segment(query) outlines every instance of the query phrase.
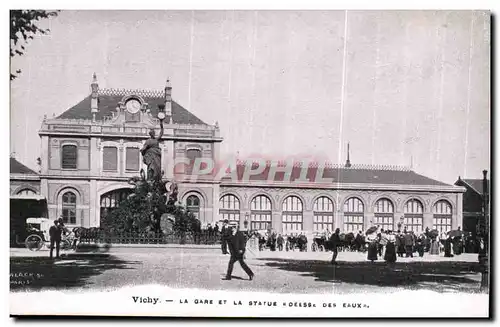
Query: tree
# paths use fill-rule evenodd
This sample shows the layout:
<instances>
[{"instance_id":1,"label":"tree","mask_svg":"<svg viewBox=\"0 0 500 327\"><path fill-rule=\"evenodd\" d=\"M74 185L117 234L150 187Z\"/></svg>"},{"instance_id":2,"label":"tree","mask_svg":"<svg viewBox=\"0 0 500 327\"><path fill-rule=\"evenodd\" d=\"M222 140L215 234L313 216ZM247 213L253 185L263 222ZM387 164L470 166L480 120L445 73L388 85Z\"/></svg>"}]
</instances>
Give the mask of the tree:
<instances>
[{"instance_id":1,"label":"tree","mask_svg":"<svg viewBox=\"0 0 500 327\"><path fill-rule=\"evenodd\" d=\"M176 218L173 224L173 233L183 240L187 234L199 232L200 222L189 212L182 206L176 204L176 201L167 201L167 199L171 200L172 194L167 193L163 183L147 181L143 178L131 179L130 183L135 185L133 193L127 198L119 203L118 207L106 215L101 222L101 226L104 231L112 235L122 235L125 233L131 233L137 235L146 235L150 233L160 235L163 233L160 223L162 215L166 213L171 215Z\"/></svg>"},{"instance_id":2,"label":"tree","mask_svg":"<svg viewBox=\"0 0 500 327\"><path fill-rule=\"evenodd\" d=\"M11 43L10 50L10 58L14 57L17 55L22 56L25 52L25 47L28 41L33 39L38 34L45 35L51 31L48 29L40 28L38 24L40 20L52 17L57 16L58 11L34 10L10 10L10 39ZM14 80L21 71L17 69L16 74L10 74L10 80Z\"/></svg>"}]
</instances>

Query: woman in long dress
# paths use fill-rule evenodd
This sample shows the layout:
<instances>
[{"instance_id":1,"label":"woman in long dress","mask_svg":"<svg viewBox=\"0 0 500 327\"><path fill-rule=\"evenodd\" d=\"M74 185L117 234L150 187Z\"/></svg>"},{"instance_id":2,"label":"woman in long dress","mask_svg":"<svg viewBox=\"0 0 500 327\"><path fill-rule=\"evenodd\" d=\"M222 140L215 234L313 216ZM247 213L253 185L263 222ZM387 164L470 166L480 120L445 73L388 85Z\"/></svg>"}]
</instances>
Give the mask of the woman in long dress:
<instances>
[{"instance_id":1,"label":"woman in long dress","mask_svg":"<svg viewBox=\"0 0 500 327\"><path fill-rule=\"evenodd\" d=\"M388 263L395 263L397 259L395 242L396 244L396 238L394 234L389 230L386 235L386 247L385 251L384 260Z\"/></svg>"},{"instance_id":2,"label":"woman in long dress","mask_svg":"<svg viewBox=\"0 0 500 327\"><path fill-rule=\"evenodd\" d=\"M368 250L367 259L373 262L377 260L378 258L377 253L378 255L378 250L377 233L375 232L366 236L366 240L368 243Z\"/></svg>"},{"instance_id":3,"label":"woman in long dress","mask_svg":"<svg viewBox=\"0 0 500 327\"><path fill-rule=\"evenodd\" d=\"M438 236L436 236L432 238L431 241L429 253L431 255L439 255L440 253L440 242Z\"/></svg>"}]
</instances>

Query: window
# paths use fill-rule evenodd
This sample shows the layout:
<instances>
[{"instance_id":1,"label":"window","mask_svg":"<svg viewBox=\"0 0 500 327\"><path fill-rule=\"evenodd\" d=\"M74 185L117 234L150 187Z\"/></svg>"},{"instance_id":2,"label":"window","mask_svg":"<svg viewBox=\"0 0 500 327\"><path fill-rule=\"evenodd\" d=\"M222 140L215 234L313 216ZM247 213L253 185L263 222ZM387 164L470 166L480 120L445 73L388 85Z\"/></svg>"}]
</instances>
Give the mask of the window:
<instances>
[{"instance_id":1,"label":"window","mask_svg":"<svg viewBox=\"0 0 500 327\"><path fill-rule=\"evenodd\" d=\"M283 233L294 233L302 231L303 225L303 206L302 202L298 197L294 196L289 196L283 201L282 210L282 217Z\"/></svg>"},{"instance_id":2,"label":"window","mask_svg":"<svg viewBox=\"0 0 500 327\"><path fill-rule=\"evenodd\" d=\"M196 160L197 158L201 158L201 150L199 149L194 149L192 148L187 150L186 155L188 159L189 162L187 166L186 174L192 174L193 170L193 169L195 166ZM200 169L200 167L196 168L199 169Z\"/></svg>"},{"instance_id":3,"label":"window","mask_svg":"<svg viewBox=\"0 0 500 327\"><path fill-rule=\"evenodd\" d=\"M198 219L199 219L200 205L200 200L198 196L194 195L189 195L186 200L186 204L187 210L191 213Z\"/></svg>"},{"instance_id":4,"label":"window","mask_svg":"<svg viewBox=\"0 0 500 327\"><path fill-rule=\"evenodd\" d=\"M361 200L357 198L353 197L345 201L344 206L344 215L343 232L347 233L349 232L353 232L355 233L364 229L364 206Z\"/></svg>"},{"instance_id":5,"label":"window","mask_svg":"<svg viewBox=\"0 0 500 327\"><path fill-rule=\"evenodd\" d=\"M22 196L31 196L36 195L36 192L30 189L23 189L19 191L15 194Z\"/></svg>"},{"instance_id":6,"label":"window","mask_svg":"<svg viewBox=\"0 0 500 327\"><path fill-rule=\"evenodd\" d=\"M272 207L270 199L264 195L258 195L252 199L251 204L251 217L250 226L251 230L266 230L272 228Z\"/></svg>"},{"instance_id":7,"label":"window","mask_svg":"<svg viewBox=\"0 0 500 327\"><path fill-rule=\"evenodd\" d=\"M67 192L63 194L62 199L62 214L63 222L66 224L76 224L76 195L72 192Z\"/></svg>"},{"instance_id":8,"label":"window","mask_svg":"<svg viewBox=\"0 0 500 327\"><path fill-rule=\"evenodd\" d=\"M410 199L405 203L404 210L404 228L408 231L412 231L415 233L420 234L423 230L423 205L419 200L415 199Z\"/></svg>"},{"instance_id":9,"label":"window","mask_svg":"<svg viewBox=\"0 0 500 327\"><path fill-rule=\"evenodd\" d=\"M223 220L227 220L231 223L237 223L239 226L240 216L240 203L239 199L235 196L231 194L228 194L223 196L220 200L220 207L219 212Z\"/></svg>"},{"instance_id":10,"label":"window","mask_svg":"<svg viewBox=\"0 0 500 327\"><path fill-rule=\"evenodd\" d=\"M117 171L118 167L117 151L116 147L105 146L104 148L103 146L103 170L106 171Z\"/></svg>"},{"instance_id":11,"label":"window","mask_svg":"<svg viewBox=\"0 0 500 327\"><path fill-rule=\"evenodd\" d=\"M384 198L379 200L375 203L374 214L374 225L378 225L381 228L385 230L394 230L394 207L392 203L389 199Z\"/></svg>"},{"instance_id":12,"label":"window","mask_svg":"<svg viewBox=\"0 0 500 327\"><path fill-rule=\"evenodd\" d=\"M62 148L62 156L61 154L62 161L61 165L62 169L77 169L77 146L75 145L63 145Z\"/></svg>"},{"instance_id":13,"label":"window","mask_svg":"<svg viewBox=\"0 0 500 327\"><path fill-rule=\"evenodd\" d=\"M139 171L140 169L140 152L139 148L126 147L126 152L126 168L125 166L126 171Z\"/></svg>"},{"instance_id":14,"label":"window","mask_svg":"<svg viewBox=\"0 0 500 327\"><path fill-rule=\"evenodd\" d=\"M433 229L437 230L441 233L451 231L452 225L452 209L451 205L448 201L444 200L440 200L435 203L433 207Z\"/></svg>"},{"instance_id":15,"label":"window","mask_svg":"<svg viewBox=\"0 0 500 327\"><path fill-rule=\"evenodd\" d=\"M334 216L333 201L327 197L323 196L316 199L314 203L313 210L313 231L318 232L328 231L332 232L334 228Z\"/></svg>"},{"instance_id":16,"label":"window","mask_svg":"<svg viewBox=\"0 0 500 327\"><path fill-rule=\"evenodd\" d=\"M120 189L114 190L105 194L101 196L100 211L101 215L101 219L105 218L107 215L118 207L121 201L125 200L131 193L131 189L124 188L126 189Z\"/></svg>"}]
</instances>

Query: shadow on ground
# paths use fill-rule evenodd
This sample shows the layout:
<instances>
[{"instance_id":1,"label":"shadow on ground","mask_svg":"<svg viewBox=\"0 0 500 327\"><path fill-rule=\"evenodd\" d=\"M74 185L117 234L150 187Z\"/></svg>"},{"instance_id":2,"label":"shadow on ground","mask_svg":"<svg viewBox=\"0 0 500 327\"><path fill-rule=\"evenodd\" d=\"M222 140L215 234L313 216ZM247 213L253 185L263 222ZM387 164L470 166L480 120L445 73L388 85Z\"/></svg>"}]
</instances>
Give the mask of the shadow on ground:
<instances>
[{"instance_id":1,"label":"shadow on ground","mask_svg":"<svg viewBox=\"0 0 500 327\"><path fill-rule=\"evenodd\" d=\"M480 267L478 263L460 262L414 262L396 263L391 265L384 262L340 262L335 266L325 261L313 260L271 259L262 258L258 260L266 261L266 266L288 271L299 272L303 276L312 276L318 281L337 283L348 283L386 287L401 287L411 289L423 289L441 292L479 292L480 280Z\"/></svg>"},{"instance_id":2,"label":"shadow on ground","mask_svg":"<svg viewBox=\"0 0 500 327\"><path fill-rule=\"evenodd\" d=\"M95 254L89 255L81 254L77 254L55 260L45 257L10 257L10 291L32 291L45 290L66 289L88 285L87 279L92 276L98 275L107 270L120 269L134 269L133 265L139 264L137 262L120 260L108 254Z\"/></svg>"}]
</instances>

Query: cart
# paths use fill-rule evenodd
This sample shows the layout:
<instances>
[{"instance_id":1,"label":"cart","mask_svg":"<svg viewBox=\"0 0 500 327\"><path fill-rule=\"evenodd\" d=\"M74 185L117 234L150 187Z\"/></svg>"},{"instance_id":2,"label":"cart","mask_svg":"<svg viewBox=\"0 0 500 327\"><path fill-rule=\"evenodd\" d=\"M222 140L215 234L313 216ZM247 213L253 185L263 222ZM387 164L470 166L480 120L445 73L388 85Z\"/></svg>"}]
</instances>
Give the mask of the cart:
<instances>
[{"instance_id":1,"label":"cart","mask_svg":"<svg viewBox=\"0 0 500 327\"><path fill-rule=\"evenodd\" d=\"M51 221L47 218L26 218L28 236L25 241L25 247L31 251L40 251L45 245L48 249L50 246L50 241L49 230L51 225ZM69 232L68 234L63 236L61 240L60 247L61 250L76 249L76 238L74 232Z\"/></svg>"}]
</instances>

